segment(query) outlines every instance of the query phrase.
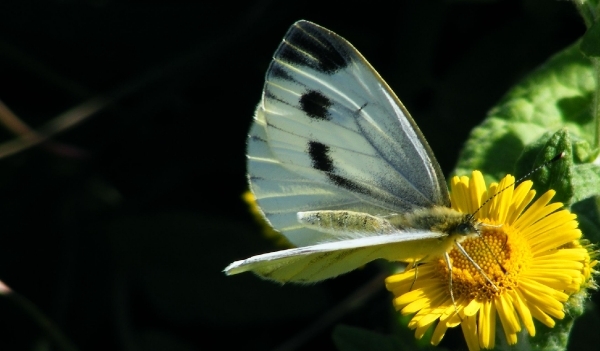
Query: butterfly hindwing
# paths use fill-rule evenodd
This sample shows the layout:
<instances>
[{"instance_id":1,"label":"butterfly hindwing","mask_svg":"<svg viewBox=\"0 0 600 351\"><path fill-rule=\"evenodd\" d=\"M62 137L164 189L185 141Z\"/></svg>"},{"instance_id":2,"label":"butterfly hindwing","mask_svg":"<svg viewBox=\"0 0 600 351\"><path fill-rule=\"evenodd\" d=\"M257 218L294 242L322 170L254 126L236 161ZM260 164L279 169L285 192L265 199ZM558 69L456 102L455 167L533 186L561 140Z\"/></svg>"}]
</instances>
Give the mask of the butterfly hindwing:
<instances>
[{"instance_id":1,"label":"butterfly hindwing","mask_svg":"<svg viewBox=\"0 0 600 351\"><path fill-rule=\"evenodd\" d=\"M379 215L404 212L435 205L448 206L449 202L445 180L429 146L406 110L388 86L354 47L344 39L330 31L307 21L299 21L292 26L277 50L267 72L263 97L258 107L248 141L248 168L250 185L260 207L274 228L280 231L295 245L303 246L336 239L335 235L327 234L303 227L296 219L297 212L316 210L347 210Z\"/></svg>"},{"instance_id":2,"label":"butterfly hindwing","mask_svg":"<svg viewBox=\"0 0 600 351\"><path fill-rule=\"evenodd\" d=\"M376 259L399 260L409 262L417 262L429 254L431 250L422 250L437 244L444 235L440 233L417 231L390 233L386 235L370 236L341 241L332 242L284 250L255 256L247 259L234 262L224 270L230 275L247 271L251 271L264 278L284 283L290 281L305 283L315 282L343 274Z\"/></svg>"}]
</instances>

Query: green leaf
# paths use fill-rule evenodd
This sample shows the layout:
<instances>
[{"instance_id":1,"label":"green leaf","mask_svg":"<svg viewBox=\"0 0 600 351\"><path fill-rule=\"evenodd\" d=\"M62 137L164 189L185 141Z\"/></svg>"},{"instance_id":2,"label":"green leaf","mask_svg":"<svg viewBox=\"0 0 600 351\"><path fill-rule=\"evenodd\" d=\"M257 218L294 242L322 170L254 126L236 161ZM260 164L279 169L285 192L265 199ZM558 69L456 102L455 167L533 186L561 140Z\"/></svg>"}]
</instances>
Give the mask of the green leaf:
<instances>
[{"instance_id":1,"label":"green leaf","mask_svg":"<svg viewBox=\"0 0 600 351\"><path fill-rule=\"evenodd\" d=\"M342 325L338 325L334 330L332 337L337 349L341 351L369 351L373 350L384 351L391 351L414 350L418 349L423 350L443 350L443 348L428 346L418 346L415 342L414 337L402 339L397 335L385 335L360 328Z\"/></svg>"},{"instance_id":2,"label":"green leaf","mask_svg":"<svg viewBox=\"0 0 600 351\"><path fill-rule=\"evenodd\" d=\"M460 175L468 174L475 169L481 170L486 176L487 180L498 180L506 174L515 171L515 165L530 144L538 142L550 133L555 133L566 127L572 139L582 144L577 148L578 157L591 157L595 152L588 146L586 151L585 146L594 144L594 122L590 108L595 88L594 71L590 60L581 53L577 42L554 56L509 91L496 106L492 108L484 122L473 130L460 156L458 164L454 173Z\"/></svg>"},{"instance_id":3,"label":"green leaf","mask_svg":"<svg viewBox=\"0 0 600 351\"><path fill-rule=\"evenodd\" d=\"M573 174L572 145L569 133L567 129L563 128L553 135L549 136L545 134L537 140L526 146L515 167L515 175L519 178L526 177L534 182L538 194L542 194L553 188L557 193L552 200L562 202L566 205L570 205L573 200L574 192L574 188L572 182ZM562 158L552 161L559 155L563 155ZM538 168L546 163L544 167Z\"/></svg>"},{"instance_id":4,"label":"green leaf","mask_svg":"<svg viewBox=\"0 0 600 351\"><path fill-rule=\"evenodd\" d=\"M600 8L598 0L574 0L573 3L576 7L583 19L587 27L590 27L594 23L596 18L600 15Z\"/></svg>"},{"instance_id":5,"label":"green leaf","mask_svg":"<svg viewBox=\"0 0 600 351\"><path fill-rule=\"evenodd\" d=\"M572 211L576 213L578 217L579 227L584 234L586 239L593 243L600 243L600 196L592 196L594 197L589 197L573 204L572 207Z\"/></svg>"},{"instance_id":6,"label":"green leaf","mask_svg":"<svg viewBox=\"0 0 600 351\"><path fill-rule=\"evenodd\" d=\"M574 140L572 145L573 149L573 154L574 162L578 163L591 162L598 156L597 150L594 150L591 145L587 142L583 140Z\"/></svg>"},{"instance_id":7,"label":"green leaf","mask_svg":"<svg viewBox=\"0 0 600 351\"><path fill-rule=\"evenodd\" d=\"M556 321L554 327L550 328L535 320L536 333L535 337L528 337L526 341L531 347L529 348L533 350L550 351L559 351L566 350L567 346L570 342L571 333L576 319L581 316L586 312L586 302L590 299L587 290L583 289L569 298L565 305L565 318ZM572 348L575 349L582 349L580 348Z\"/></svg>"},{"instance_id":8,"label":"green leaf","mask_svg":"<svg viewBox=\"0 0 600 351\"><path fill-rule=\"evenodd\" d=\"M363 329L342 325L338 325L334 330L332 337L337 348L341 351L366 351L373 350L390 351L401 350L401 344L398 338L391 336L387 336Z\"/></svg>"},{"instance_id":9,"label":"green leaf","mask_svg":"<svg viewBox=\"0 0 600 351\"><path fill-rule=\"evenodd\" d=\"M525 176L534 181L534 188L540 194L550 189L558 191L553 200L562 202L577 214L580 228L588 240L594 243L600 242L600 166L592 162L598 157L598 150L591 146L595 144L595 123L592 106L596 92L595 72L592 62L582 52L589 56L600 56L600 27L596 23L588 32L582 42L574 44L554 56L509 91L489 113L485 121L473 130L461 154L455 173L460 175L468 174L475 169L481 170L486 176L486 181L498 180L507 173L514 173L517 177ZM533 339L525 335L520 336L516 349L566 350L574 320L584 312L588 291L584 289L571 297L565 306L566 318L557 321L553 329L536 322L536 335ZM563 151L565 156L555 162L544 164ZM508 349L501 345L503 338L497 338L497 349ZM539 165L544 166L530 174Z\"/></svg>"},{"instance_id":10,"label":"green leaf","mask_svg":"<svg viewBox=\"0 0 600 351\"><path fill-rule=\"evenodd\" d=\"M574 198L579 201L598 195L600 184L600 167L598 164L588 164L576 165L573 177L573 182L575 186L575 191Z\"/></svg>"},{"instance_id":11,"label":"green leaf","mask_svg":"<svg viewBox=\"0 0 600 351\"><path fill-rule=\"evenodd\" d=\"M588 57L600 57L600 22L596 22L587 30L582 39L580 46L581 51Z\"/></svg>"}]
</instances>

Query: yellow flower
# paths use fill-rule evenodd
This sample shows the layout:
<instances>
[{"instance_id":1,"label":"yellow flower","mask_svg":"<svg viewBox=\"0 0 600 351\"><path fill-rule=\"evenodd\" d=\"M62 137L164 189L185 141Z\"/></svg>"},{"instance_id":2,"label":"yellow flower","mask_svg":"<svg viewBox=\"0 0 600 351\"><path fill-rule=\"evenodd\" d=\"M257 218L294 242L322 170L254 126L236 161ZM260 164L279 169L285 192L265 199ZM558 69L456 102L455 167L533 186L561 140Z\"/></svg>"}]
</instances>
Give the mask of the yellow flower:
<instances>
[{"instance_id":1,"label":"yellow flower","mask_svg":"<svg viewBox=\"0 0 600 351\"><path fill-rule=\"evenodd\" d=\"M261 232L269 239L273 240L277 246L288 248L293 247L293 246L282 234L277 231L266 221L264 216L256 201L254 194L248 190L242 194L242 199L248 206L250 212L261 229Z\"/></svg>"},{"instance_id":2,"label":"yellow flower","mask_svg":"<svg viewBox=\"0 0 600 351\"><path fill-rule=\"evenodd\" d=\"M571 295L583 288L593 286L592 276L596 262L590 259L589 248L580 243L581 232L575 215L565 209L561 203L549 203L556 192L548 191L530 205L535 195L531 181L525 181L514 189L514 176L507 176L498 184L494 183L487 189L481 173L475 170L471 177L454 177L451 182L451 202L453 208L464 213L472 213L481 224L480 236L462 242L464 249L496 287L491 285L465 256L453 248L449 253L452 268L451 285L448 264L441 258L418 266L387 278L386 287L395 295L394 306L404 315L414 314L409 324L410 329L416 329L415 336L420 339L428 329L436 323L431 342L436 345L441 341L447 329L460 325L470 351L495 347L497 315L509 345L517 343L517 335L524 327L531 336L535 336L534 318L549 327L555 326L555 319L561 319L565 316L564 305ZM454 302L449 294L452 288Z\"/></svg>"}]
</instances>

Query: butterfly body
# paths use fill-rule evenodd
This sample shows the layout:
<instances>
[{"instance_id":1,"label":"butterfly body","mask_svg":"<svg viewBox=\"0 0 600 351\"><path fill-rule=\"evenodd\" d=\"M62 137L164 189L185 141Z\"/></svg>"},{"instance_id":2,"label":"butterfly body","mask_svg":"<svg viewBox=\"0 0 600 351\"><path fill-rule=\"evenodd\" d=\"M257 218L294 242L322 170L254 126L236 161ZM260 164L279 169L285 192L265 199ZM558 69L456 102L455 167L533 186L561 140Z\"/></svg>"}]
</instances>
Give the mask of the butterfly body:
<instances>
[{"instance_id":1,"label":"butterfly body","mask_svg":"<svg viewBox=\"0 0 600 351\"><path fill-rule=\"evenodd\" d=\"M260 255L232 263L224 271L230 275L250 270L262 277L281 282L313 282L333 277L361 266L377 258L413 263L438 257L447 252L454 243L477 231L476 224L467 216L450 208L450 201L445 179L431 149L408 112L386 83L357 50L347 41L331 31L307 21L298 21L290 28L276 52L266 74L263 92L248 139L248 173L249 185L266 220L298 248Z\"/></svg>"}]
</instances>

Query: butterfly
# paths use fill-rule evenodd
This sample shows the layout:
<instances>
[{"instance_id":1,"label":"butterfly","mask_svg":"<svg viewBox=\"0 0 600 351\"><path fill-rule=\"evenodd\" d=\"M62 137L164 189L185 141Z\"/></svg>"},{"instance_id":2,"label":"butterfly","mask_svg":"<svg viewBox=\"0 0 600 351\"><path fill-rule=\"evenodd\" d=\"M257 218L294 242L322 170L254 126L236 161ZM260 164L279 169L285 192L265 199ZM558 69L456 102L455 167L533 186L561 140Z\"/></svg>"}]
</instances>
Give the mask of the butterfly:
<instances>
[{"instance_id":1,"label":"butterfly","mask_svg":"<svg viewBox=\"0 0 600 351\"><path fill-rule=\"evenodd\" d=\"M469 236L478 235L478 224L472 215L459 212L451 208L446 181L430 147L409 113L387 84L366 60L348 41L331 31L309 21L301 20L291 26L274 55L266 74L264 88L247 141L248 171L249 186L266 220L297 247L255 256L231 263L224 271L228 275L250 271L264 278L283 283L288 282L311 283L338 276L379 258L415 264L443 257L450 264L447 252Z\"/></svg>"}]
</instances>

